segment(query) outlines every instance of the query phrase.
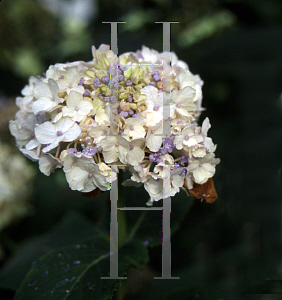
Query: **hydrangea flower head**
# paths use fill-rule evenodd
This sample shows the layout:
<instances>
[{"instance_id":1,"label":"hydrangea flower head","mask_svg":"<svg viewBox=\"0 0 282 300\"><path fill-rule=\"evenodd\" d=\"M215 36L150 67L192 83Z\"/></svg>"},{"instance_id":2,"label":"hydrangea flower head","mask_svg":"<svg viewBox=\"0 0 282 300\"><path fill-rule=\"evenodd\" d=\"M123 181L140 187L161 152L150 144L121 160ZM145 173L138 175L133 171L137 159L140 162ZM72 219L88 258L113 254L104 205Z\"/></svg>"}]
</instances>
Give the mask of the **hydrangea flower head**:
<instances>
[{"instance_id":1,"label":"hydrangea flower head","mask_svg":"<svg viewBox=\"0 0 282 300\"><path fill-rule=\"evenodd\" d=\"M145 47L136 52L129 52L118 56L113 53L108 45L102 45L97 49L92 46L93 60L89 62L78 61L71 63L51 65L44 76L32 77L22 91L22 97L18 97L16 102L20 110L16 113L16 121L10 121L10 130L23 154L33 160L38 161L41 172L48 175L57 168L62 168L71 189L89 193L97 189L104 191L111 189L111 182L118 177L111 169L111 165L119 165L122 169L131 171L132 177L124 184L143 185L149 194L151 202L175 195L184 185L192 190L194 184L203 184L215 175L215 167L219 162L214 153L216 147L207 135L210 126L209 119L205 119L201 128L196 122L202 110L202 81L198 75L193 75L185 62L179 60L175 54L171 53L171 63L163 59L163 54ZM162 190L163 184L169 177L171 189ZM163 133L165 122L170 124L170 135Z\"/></svg>"}]
</instances>

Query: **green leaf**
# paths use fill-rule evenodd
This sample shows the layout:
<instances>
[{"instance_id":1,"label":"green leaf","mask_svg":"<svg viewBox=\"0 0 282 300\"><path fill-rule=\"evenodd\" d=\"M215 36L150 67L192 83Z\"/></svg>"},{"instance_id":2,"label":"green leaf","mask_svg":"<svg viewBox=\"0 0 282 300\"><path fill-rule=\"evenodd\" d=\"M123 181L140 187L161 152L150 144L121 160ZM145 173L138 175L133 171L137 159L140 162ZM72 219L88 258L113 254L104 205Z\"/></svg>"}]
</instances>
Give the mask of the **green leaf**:
<instances>
[{"instance_id":1,"label":"green leaf","mask_svg":"<svg viewBox=\"0 0 282 300\"><path fill-rule=\"evenodd\" d=\"M34 261L38 260L42 255L47 253L56 248L72 244L75 244L81 240L90 236L96 233L95 227L93 223L83 215L77 211L69 211L59 223L50 231L40 236L27 241L20 247L16 253L1 270L0 275L0 288L15 290L18 289Z\"/></svg>"},{"instance_id":2,"label":"green leaf","mask_svg":"<svg viewBox=\"0 0 282 300\"><path fill-rule=\"evenodd\" d=\"M98 234L81 242L75 246L68 246L51 252L45 255L35 264L26 277L16 294L15 300L23 300L27 299L32 300L49 299L49 298L61 300L66 299L84 300L91 299L101 299L108 300L120 282L120 279L101 279L101 277L109 277L110 269L109 251L110 247L109 243L110 239L107 235ZM119 250L119 276L123 276L126 272L127 267L132 264L138 268L143 267L148 260L148 255L146 247L140 241L131 241Z\"/></svg>"}]
</instances>

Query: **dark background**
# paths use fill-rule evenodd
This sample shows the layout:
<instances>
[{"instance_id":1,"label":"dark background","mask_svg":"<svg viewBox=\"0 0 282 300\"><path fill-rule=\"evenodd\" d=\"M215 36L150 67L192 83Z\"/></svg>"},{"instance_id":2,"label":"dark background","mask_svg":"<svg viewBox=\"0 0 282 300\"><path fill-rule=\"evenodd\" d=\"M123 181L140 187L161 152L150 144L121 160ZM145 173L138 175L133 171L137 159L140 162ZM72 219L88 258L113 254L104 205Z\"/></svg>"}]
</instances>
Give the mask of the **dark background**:
<instances>
[{"instance_id":1,"label":"dark background","mask_svg":"<svg viewBox=\"0 0 282 300\"><path fill-rule=\"evenodd\" d=\"M282 295L281 218L282 211L281 200L282 100L282 2L278 0L245 0L197 0L96 1L92 1L93 11L79 21L72 16L70 21L62 11L57 15L45 8L41 2L33 0L3 0L0 4L0 96L4 104L1 114L1 140L12 145L16 149L14 139L8 134L7 121L13 118L14 109L9 101L19 95L29 76L42 74L52 63L80 60L92 60L91 45L98 47L102 43L110 44L110 25L101 21L128 21L119 25L118 36L119 53L138 50L144 45L162 52L162 25L153 23L157 21L180 21L171 25L171 48L181 60L187 62L192 73L200 75L204 82L203 91L203 105L206 109L200 118L200 125L207 115L212 125L209 134L217 145L216 156L222 159L213 178L219 197L213 205L195 201L180 228L172 238L172 276L181 276L180 280L163 281L151 280L140 295L131 287L127 299L223 299L281 299ZM39 240L58 225L70 211L81 212L83 216L96 222L101 212L107 207L105 194L92 201L69 189L61 171L57 171L48 178L41 174L36 163L31 163L38 173L34 182L34 191L30 200L35 209L33 215L9 226L1 233L5 254L0 264L4 273L9 271L9 263L22 245L31 240ZM150 250L151 259L147 271L152 274L161 270L161 246ZM133 286L143 281L142 276L134 273L132 277ZM10 300L14 293L3 288L2 295ZM70 7L74 1L61 0L56 2L65 3ZM147 200L139 196L141 205ZM18 246L12 247L7 238Z\"/></svg>"}]
</instances>

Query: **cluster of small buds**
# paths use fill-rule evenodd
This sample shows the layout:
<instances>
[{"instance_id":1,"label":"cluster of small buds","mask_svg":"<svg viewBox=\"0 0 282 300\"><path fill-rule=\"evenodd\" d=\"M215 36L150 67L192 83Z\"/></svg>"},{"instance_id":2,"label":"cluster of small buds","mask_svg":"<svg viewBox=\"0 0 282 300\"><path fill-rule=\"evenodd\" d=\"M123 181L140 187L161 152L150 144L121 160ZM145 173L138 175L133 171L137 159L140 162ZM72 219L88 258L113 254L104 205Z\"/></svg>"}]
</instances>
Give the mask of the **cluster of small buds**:
<instances>
[{"instance_id":1,"label":"cluster of small buds","mask_svg":"<svg viewBox=\"0 0 282 300\"><path fill-rule=\"evenodd\" d=\"M210 125L207 117L201 127L197 125L197 120L202 110L202 81L198 75L193 75L185 62L179 60L175 54L171 52L171 61L166 61L164 54L145 47L135 53L131 52L116 56L107 45L102 45L97 49L92 47L93 61L51 65L43 76L31 77L29 83L22 91L22 97L17 97L16 102L20 109L17 113L15 121L10 121L10 131L15 137L21 152L32 160L38 161L41 172L48 175L57 168L63 168L68 182L71 189L89 193L97 188L103 191L111 189L111 181L116 180L117 174L112 171L111 165L118 165L121 169L128 170L132 173L131 179L124 184L143 185L150 195L150 201L156 201L176 194L184 184L191 190L195 184L203 184L215 174L215 167L219 162L214 153L216 147L207 135ZM170 195L163 193L163 183L166 178L170 179ZM164 123L170 121L170 134L164 133Z\"/></svg>"}]
</instances>

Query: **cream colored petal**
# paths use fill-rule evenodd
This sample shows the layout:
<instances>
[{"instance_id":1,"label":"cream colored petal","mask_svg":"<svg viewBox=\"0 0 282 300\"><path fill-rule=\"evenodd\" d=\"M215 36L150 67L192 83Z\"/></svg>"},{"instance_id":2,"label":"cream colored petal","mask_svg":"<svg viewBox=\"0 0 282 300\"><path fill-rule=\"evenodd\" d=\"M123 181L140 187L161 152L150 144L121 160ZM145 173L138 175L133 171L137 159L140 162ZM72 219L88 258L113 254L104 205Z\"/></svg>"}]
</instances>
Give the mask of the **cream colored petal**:
<instances>
[{"instance_id":1,"label":"cream colored petal","mask_svg":"<svg viewBox=\"0 0 282 300\"><path fill-rule=\"evenodd\" d=\"M45 122L45 123L38 125L35 128L35 135L38 141L42 144L46 144L50 143L57 137L57 133L54 126L51 122Z\"/></svg>"},{"instance_id":2,"label":"cream colored petal","mask_svg":"<svg viewBox=\"0 0 282 300\"><path fill-rule=\"evenodd\" d=\"M134 166L138 165L139 163L143 161L145 154L143 150L139 147L133 147L133 149L129 151L128 152L128 160L129 164L133 165Z\"/></svg>"},{"instance_id":3,"label":"cream colored petal","mask_svg":"<svg viewBox=\"0 0 282 300\"><path fill-rule=\"evenodd\" d=\"M76 138L80 135L81 131L81 129L79 125L75 123L74 123L70 129L64 133L64 136L63 141L66 142L70 142L76 140Z\"/></svg>"},{"instance_id":4,"label":"cream colored petal","mask_svg":"<svg viewBox=\"0 0 282 300\"><path fill-rule=\"evenodd\" d=\"M119 152L116 151L116 147L112 147L112 149L107 151L103 151L102 154L103 152L104 159L106 163L110 163L114 162L118 159L119 155Z\"/></svg>"},{"instance_id":5,"label":"cream colored petal","mask_svg":"<svg viewBox=\"0 0 282 300\"><path fill-rule=\"evenodd\" d=\"M71 171L66 173L66 178L68 182L71 189L80 191L84 189L85 182L87 181L88 177L88 172L78 167L74 167Z\"/></svg>"},{"instance_id":6,"label":"cream colored petal","mask_svg":"<svg viewBox=\"0 0 282 300\"><path fill-rule=\"evenodd\" d=\"M48 146L42 149L42 152L45 153L46 153L55 148L56 148L63 139L63 136L57 136Z\"/></svg>"}]
</instances>

